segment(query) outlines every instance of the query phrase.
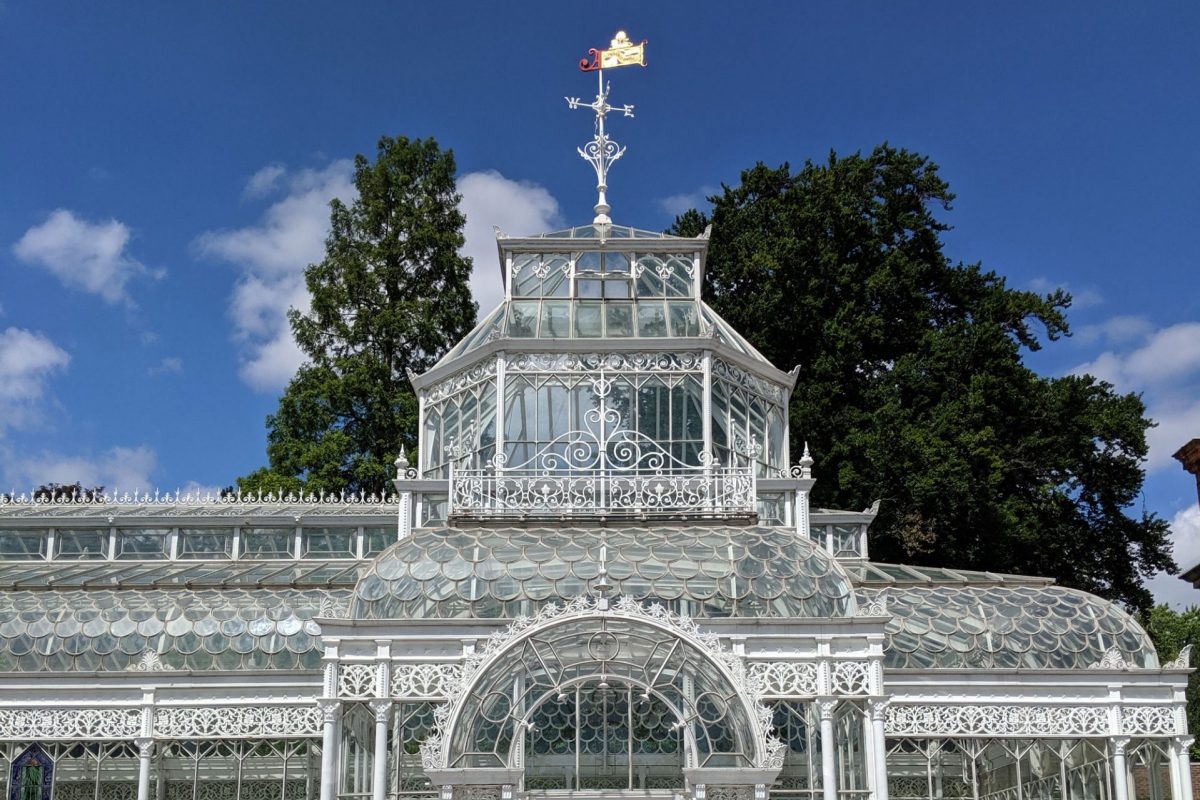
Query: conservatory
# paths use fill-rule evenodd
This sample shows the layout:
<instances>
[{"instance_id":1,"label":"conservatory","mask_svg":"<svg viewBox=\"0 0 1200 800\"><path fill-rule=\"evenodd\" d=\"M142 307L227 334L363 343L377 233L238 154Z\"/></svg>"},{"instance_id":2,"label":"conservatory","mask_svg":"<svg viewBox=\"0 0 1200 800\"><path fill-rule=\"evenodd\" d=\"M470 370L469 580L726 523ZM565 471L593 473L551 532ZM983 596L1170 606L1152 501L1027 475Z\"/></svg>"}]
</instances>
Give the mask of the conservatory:
<instances>
[{"instance_id":1,"label":"conservatory","mask_svg":"<svg viewBox=\"0 0 1200 800\"><path fill-rule=\"evenodd\" d=\"M609 222L602 191L594 224L528 238L496 237L506 299L430 371L412 379L420 401L420 448L399 458L393 496L190 498L161 493L42 503L32 494L0 501L0 767L9 800L495 800L610 797L678 800L1192 800L1185 707L1188 657L1162 664L1145 633L1125 610L1041 578L872 562L867 533L876 512L811 508L812 458L789 450L788 399L802 375L777 369L705 304L701 292L708 238L675 238Z\"/></svg>"}]
</instances>

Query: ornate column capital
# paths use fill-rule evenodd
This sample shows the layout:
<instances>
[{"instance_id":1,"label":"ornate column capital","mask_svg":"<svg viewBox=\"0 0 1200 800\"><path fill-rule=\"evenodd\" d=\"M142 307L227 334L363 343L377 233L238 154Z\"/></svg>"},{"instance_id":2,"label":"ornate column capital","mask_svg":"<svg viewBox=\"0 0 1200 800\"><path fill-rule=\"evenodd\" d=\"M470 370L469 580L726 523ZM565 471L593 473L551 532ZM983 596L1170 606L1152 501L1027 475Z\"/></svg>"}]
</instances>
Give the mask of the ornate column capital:
<instances>
[{"instance_id":1,"label":"ornate column capital","mask_svg":"<svg viewBox=\"0 0 1200 800\"><path fill-rule=\"evenodd\" d=\"M368 705L372 712L377 723L383 722L385 723L389 721L393 708L393 702L391 699L380 698L369 700Z\"/></svg>"},{"instance_id":2,"label":"ornate column capital","mask_svg":"<svg viewBox=\"0 0 1200 800\"><path fill-rule=\"evenodd\" d=\"M1176 736L1173 741L1177 752L1182 755L1187 755L1195 741L1195 737L1188 735Z\"/></svg>"},{"instance_id":3,"label":"ornate column capital","mask_svg":"<svg viewBox=\"0 0 1200 800\"><path fill-rule=\"evenodd\" d=\"M1129 736L1115 736L1110 738L1110 741L1113 747L1113 755L1124 756L1131 739Z\"/></svg>"},{"instance_id":4,"label":"ornate column capital","mask_svg":"<svg viewBox=\"0 0 1200 800\"><path fill-rule=\"evenodd\" d=\"M321 698L316 701L321 713L322 724L331 724L338 720L341 710L341 701L335 698Z\"/></svg>"},{"instance_id":5,"label":"ornate column capital","mask_svg":"<svg viewBox=\"0 0 1200 800\"><path fill-rule=\"evenodd\" d=\"M149 758L153 756L155 744L155 740L151 737L138 737L133 740L138 749L140 757L145 758Z\"/></svg>"},{"instance_id":6,"label":"ornate column capital","mask_svg":"<svg viewBox=\"0 0 1200 800\"><path fill-rule=\"evenodd\" d=\"M882 722L886 721L887 711L893 701L890 697L872 697L867 700L868 711L873 722Z\"/></svg>"},{"instance_id":7,"label":"ornate column capital","mask_svg":"<svg viewBox=\"0 0 1200 800\"><path fill-rule=\"evenodd\" d=\"M828 720L832 720L834 712L837 706L839 701L837 697L827 696L822 696L814 699L822 721Z\"/></svg>"}]
</instances>

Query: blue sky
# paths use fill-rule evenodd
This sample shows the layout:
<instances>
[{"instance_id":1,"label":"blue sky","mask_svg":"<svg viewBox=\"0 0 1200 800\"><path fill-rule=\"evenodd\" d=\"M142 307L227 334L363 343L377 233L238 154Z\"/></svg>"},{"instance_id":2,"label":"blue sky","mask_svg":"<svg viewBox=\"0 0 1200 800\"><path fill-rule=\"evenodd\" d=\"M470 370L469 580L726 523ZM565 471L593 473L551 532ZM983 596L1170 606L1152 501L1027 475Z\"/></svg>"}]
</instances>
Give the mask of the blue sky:
<instances>
[{"instance_id":1,"label":"blue sky","mask_svg":"<svg viewBox=\"0 0 1200 800\"><path fill-rule=\"evenodd\" d=\"M1159 428L1154 432L1144 504L1175 523L1180 561L1200 562L1200 517L1194 485L1169 454L1200 431L1200 305L1193 239L1200 208L1195 189L1200 170L1200 6L1194 3L1009 3L989 6L956 2L652 3L432 3L56 4L1 0L0 25L0 486L22 488L47 480L81 480L124 488L225 485L264 462L264 419L298 360L282 319L287 306L304 303L301 270L321 255L330 197L351 195L347 159L372 151L379 135L433 136L457 154L478 298L489 305L499 289L490 227L517 234L590 220L593 177L573 149L591 134L586 112L566 110L563 95L589 96L595 85L575 64L619 28L648 41L649 69L612 72L614 102L636 104L636 120L616 119L611 132L630 149L611 174L615 221L654 229L756 161L798 163L889 142L931 155L958 196L945 242L953 258L982 262L1024 288L1068 287L1078 298L1070 317L1077 335L1030 358L1046 374L1089 368L1125 390L1143 392ZM1163 599L1196 604L1200 595L1172 577L1153 583Z\"/></svg>"}]
</instances>

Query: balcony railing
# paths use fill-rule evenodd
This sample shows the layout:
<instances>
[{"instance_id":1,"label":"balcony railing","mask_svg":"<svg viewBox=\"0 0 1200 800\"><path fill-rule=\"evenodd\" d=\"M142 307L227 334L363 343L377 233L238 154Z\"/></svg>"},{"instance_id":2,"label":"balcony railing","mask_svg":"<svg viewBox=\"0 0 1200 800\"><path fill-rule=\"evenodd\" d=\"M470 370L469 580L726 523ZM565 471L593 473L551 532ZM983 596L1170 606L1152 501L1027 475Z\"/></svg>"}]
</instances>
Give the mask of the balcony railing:
<instances>
[{"instance_id":1,"label":"balcony railing","mask_svg":"<svg viewBox=\"0 0 1200 800\"><path fill-rule=\"evenodd\" d=\"M512 467L499 457L483 468L450 466L449 515L458 518L472 518L709 517L722 518L755 515L757 508L755 471L752 464L730 466L715 464L707 454L701 454L700 464L688 464L672 456L658 443L637 432L619 428L607 436L588 430L571 432L543 445L533 457Z\"/></svg>"}]
</instances>

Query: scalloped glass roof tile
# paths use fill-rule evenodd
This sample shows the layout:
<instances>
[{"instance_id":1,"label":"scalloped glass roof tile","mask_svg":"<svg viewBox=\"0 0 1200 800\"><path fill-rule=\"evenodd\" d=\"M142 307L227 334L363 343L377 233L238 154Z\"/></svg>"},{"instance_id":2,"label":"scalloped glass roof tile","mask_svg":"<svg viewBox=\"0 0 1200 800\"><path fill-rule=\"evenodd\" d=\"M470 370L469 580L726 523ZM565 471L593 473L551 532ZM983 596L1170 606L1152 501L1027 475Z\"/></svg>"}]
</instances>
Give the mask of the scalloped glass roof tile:
<instances>
[{"instance_id":1,"label":"scalloped glass roof tile","mask_svg":"<svg viewBox=\"0 0 1200 800\"><path fill-rule=\"evenodd\" d=\"M478 528L420 529L379 555L357 584L351 614L364 619L439 618L498 618L530 613L544 603L573 598L588 590L588 581L597 574L602 552L614 592L642 601L684 601L690 615L698 617L844 617L853 613L851 584L841 565L815 544L786 528L710 526L637 528Z\"/></svg>"},{"instance_id":2,"label":"scalloped glass roof tile","mask_svg":"<svg viewBox=\"0 0 1200 800\"><path fill-rule=\"evenodd\" d=\"M856 591L860 606L882 599L890 616L885 627L884 665L889 668L1088 669L1099 663L1110 648L1118 649L1129 663L1142 668L1158 668L1158 656L1147 634L1129 614L1112 603L1080 591L1043 583L1039 585L1003 585L981 586L913 584L883 588L859 587Z\"/></svg>"},{"instance_id":3,"label":"scalloped glass roof tile","mask_svg":"<svg viewBox=\"0 0 1200 800\"><path fill-rule=\"evenodd\" d=\"M1053 579L1037 576L1028 576L957 569L872 562L863 562L853 565L847 565L847 569L856 584L869 585L913 584L918 585L941 584L955 586L974 584L1030 585L1037 586L1052 584Z\"/></svg>"}]
</instances>

